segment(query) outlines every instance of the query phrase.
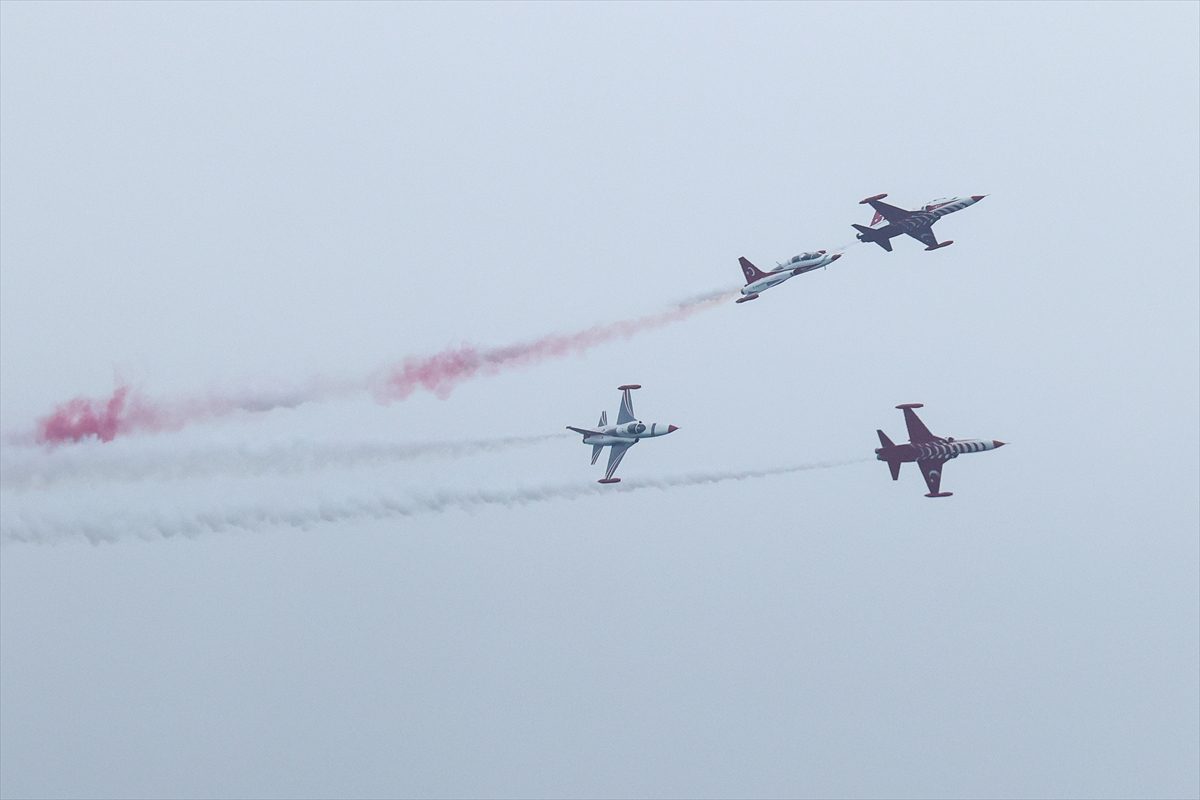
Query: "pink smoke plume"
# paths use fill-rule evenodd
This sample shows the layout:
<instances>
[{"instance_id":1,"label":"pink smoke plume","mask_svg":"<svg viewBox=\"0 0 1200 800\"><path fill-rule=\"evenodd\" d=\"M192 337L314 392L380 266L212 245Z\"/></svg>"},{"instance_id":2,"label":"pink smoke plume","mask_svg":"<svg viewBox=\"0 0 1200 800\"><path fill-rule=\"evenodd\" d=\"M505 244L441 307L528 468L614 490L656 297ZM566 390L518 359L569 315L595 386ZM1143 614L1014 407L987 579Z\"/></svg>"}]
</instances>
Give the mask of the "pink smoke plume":
<instances>
[{"instance_id":1,"label":"pink smoke plume","mask_svg":"<svg viewBox=\"0 0 1200 800\"><path fill-rule=\"evenodd\" d=\"M618 339L626 339L646 331L686 319L725 300L728 292L720 291L693 298L668 311L637 318L598 325L571 334L553 334L526 343L485 350L467 346L446 350L430 356L406 359L402 364L387 371L381 382L376 385L375 394L383 402L403 400L421 387L444 399L462 382L478 376L494 375L509 368L528 366L546 360L581 353L593 347Z\"/></svg>"},{"instance_id":2,"label":"pink smoke plume","mask_svg":"<svg viewBox=\"0 0 1200 800\"><path fill-rule=\"evenodd\" d=\"M180 401L154 401L142 395L125 383L119 383L108 398L98 399L78 397L60 405L49 415L38 421L33 439L40 443L57 444L95 437L104 442L135 432L159 432L177 430L195 422L243 411L249 412L297 405L309 398L261 397L234 398L218 396L198 397Z\"/></svg>"},{"instance_id":3,"label":"pink smoke plume","mask_svg":"<svg viewBox=\"0 0 1200 800\"><path fill-rule=\"evenodd\" d=\"M295 407L311 401L326 399L362 390L362 383L339 382L316 377L303 386L289 391L246 391L240 394L208 394L170 400L152 400L120 380L109 397L100 399L78 397L60 405L49 415L38 421L32 437L37 443L60 444L94 437L104 442L133 433L153 433L178 430L194 423L240 413L253 413Z\"/></svg>"},{"instance_id":4,"label":"pink smoke plume","mask_svg":"<svg viewBox=\"0 0 1200 800\"><path fill-rule=\"evenodd\" d=\"M37 436L38 440L44 442L76 441L93 435L105 442L110 441L120 433L124 433L131 429L155 430L160 422L155 409L139 397L130 397L130 386L118 386L107 400L97 401L82 397L77 397L58 407L54 413L39 422Z\"/></svg>"},{"instance_id":5,"label":"pink smoke plume","mask_svg":"<svg viewBox=\"0 0 1200 800\"><path fill-rule=\"evenodd\" d=\"M60 444L94 437L104 442L132 433L177 430L193 423L241 412L259 412L320 401L370 388L381 403L404 400L418 389L426 389L444 400L458 384L475 377L494 375L507 369L529 366L545 360L581 353L591 348L618 339L626 339L646 331L682 321L725 300L728 292L720 291L694 297L665 312L595 326L570 334L552 334L529 342L492 349L479 349L464 345L427 356L410 358L372 377L358 381L334 381L316 377L300 388L284 393L247 392L239 395L207 395L172 401L154 401L134 391L129 385L120 382L108 399L77 397L57 407L52 413L38 421L33 438L42 444Z\"/></svg>"}]
</instances>

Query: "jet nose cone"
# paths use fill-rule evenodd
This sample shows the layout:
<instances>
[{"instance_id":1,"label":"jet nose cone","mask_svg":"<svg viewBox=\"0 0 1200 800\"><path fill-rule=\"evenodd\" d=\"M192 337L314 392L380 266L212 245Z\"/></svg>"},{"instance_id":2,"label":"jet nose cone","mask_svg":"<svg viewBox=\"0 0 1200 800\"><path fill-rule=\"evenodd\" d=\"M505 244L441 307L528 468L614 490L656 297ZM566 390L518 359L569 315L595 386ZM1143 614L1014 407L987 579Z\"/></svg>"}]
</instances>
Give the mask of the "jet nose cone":
<instances>
[{"instance_id":1,"label":"jet nose cone","mask_svg":"<svg viewBox=\"0 0 1200 800\"><path fill-rule=\"evenodd\" d=\"M977 202L985 198L987 196L985 195L977 195L975 196L971 196L972 200Z\"/></svg>"},{"instance_id":2,"label":"jet nose cone","mask_svg":"<svg viewBox=\"0 0 1200 800\"><path fill-rule=\"evenodd\" d=\"M997 440L993 440L993 444L994 448L998 448L1004 446L1006 443L1002 441Z\"/></svg>"},{"instance_id":3,"label":"jet nose cone","mask_svg":"<svg viewBox=\"0 0 1200 800\"><path fill-rule=\"evenodd\" d=\"M678 430L678 426L674 425L669 425L668 428L668 433L674 432Z\"/></svg>"}]
</instances>

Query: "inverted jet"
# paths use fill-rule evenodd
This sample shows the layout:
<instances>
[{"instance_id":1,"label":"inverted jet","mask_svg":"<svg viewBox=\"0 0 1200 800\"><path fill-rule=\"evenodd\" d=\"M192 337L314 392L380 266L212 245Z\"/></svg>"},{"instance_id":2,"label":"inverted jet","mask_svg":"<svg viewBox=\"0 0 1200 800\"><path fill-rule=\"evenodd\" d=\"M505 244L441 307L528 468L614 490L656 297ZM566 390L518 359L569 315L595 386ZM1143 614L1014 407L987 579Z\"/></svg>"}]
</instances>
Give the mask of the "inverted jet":
<instances>
[{"instance_id":1,"label":"inverted jet","mask_svg":"<svg viewBox=\"0 0 1200 800\"><path fill-rule=\"evenodd\" d=\"M859 204L868 204L876 211L871 226L885 219L889 223L879 229L856 224L852 225L858 232L857 239L866 242L874 242L887 251L892 252L891 239L904 233L926 245L925 250L930 251L953 244L952 240L939 243L931 228L936 221L944 216L972 205L983 199L985 195L943 198L931 201L918 210L909 211L881 202L887 196L886 192L863 200Z\"/></svg>"},{"instance_id":2,"label":"inverted jet","mask_svg":"<svg viewBox=\"0 0 1200 800\"><path fill-rule=\"evenodd\" d=\"M875 449L877 460L888 463L893 480L898 480L901 463L916 462L927 484L929 491L925 497L948 497L954 493L940 491L940 482L944 463L962 454L988 451L1004 446L1005 442L997 440L973 439L958 440L934 436L916 414L914 409L924 407L919 402L895 406L903 412L909 436L909 443L896 445L882 430L876 430L882 447Z\"/></svg>"},{"instance_id":3,"label":"inverted jet","mask_svg":"<svg viewBox=\"0 0 1200 800\"><path fill-rule=\"evenodd\" d=\"M591 464L595 465L604 446L610 447L605 477L597 482L604 484L620 483L620 478L614 478L613 474L629 449L642 439L662 436L678 430L678 426L658 423L644 423L636 418L632 407L631 390L641 389L641 385L623 385L617 388L623 393L616 425L608 425L606 411L602 411L596 429L567 426L568 429L583 435L583 443L593 446Z\"/></svg>"},{"instance_id":4,"label":"inverted jet","mask_svg":"<svg viewBox=\"0 0 1200 800\"><path fill-rule=\"evenodd\" d=\"M830 255L824 249L814 252L807 252L794 256L788 261L767 272L762 271L744 257L738 259L747 283L741 290L742 297L734 302L741 303L757 299L760 292L773 287L797 275L827 266L840 258L842 254L838 253Z\"/></svg>"}]
</instances>

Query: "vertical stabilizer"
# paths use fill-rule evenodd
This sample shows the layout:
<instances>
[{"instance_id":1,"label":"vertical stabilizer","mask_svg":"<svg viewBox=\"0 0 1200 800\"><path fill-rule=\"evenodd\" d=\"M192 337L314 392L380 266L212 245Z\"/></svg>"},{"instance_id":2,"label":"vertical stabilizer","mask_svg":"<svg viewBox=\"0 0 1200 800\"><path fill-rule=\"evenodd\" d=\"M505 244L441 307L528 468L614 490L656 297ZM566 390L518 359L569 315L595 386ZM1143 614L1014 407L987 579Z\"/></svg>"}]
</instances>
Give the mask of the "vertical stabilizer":
<instances>
[{"instance_id":1,"label":"vertical stabilizer","mask_svg":"<svg viewBox=\"0 0 1200 800\"><path fill-rule=\"evenodd\" d=\"M740 257L739 262L746 281L746 286L768 276L760 270L745 257Z\"/></svg>"}]
</instances>

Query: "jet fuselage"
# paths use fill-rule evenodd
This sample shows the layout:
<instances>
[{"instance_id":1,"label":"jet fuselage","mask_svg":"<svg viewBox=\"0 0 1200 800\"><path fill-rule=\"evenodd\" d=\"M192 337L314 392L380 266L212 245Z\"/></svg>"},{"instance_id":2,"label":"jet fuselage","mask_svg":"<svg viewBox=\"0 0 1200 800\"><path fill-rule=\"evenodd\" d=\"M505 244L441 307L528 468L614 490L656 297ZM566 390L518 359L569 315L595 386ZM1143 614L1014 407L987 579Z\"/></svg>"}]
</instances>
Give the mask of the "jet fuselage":
<instances>
[{"instance_id":1,"label":"jet fuselage","mask_svg":"<svg viewBox=\"0 0 1200 800\"><path fill-rule=\"evenodd\" d=\"M875 452L879 461L892 461L905 463L928 459L950 460L962 454L980 452L996 449L1005 443L994 440L973 439L959 440L949 438L940 442L927 442L916 444L910 443L898 444L888 447L876 448Z\"/></svg>"},{"instance_id":2,"label":"jet fuselage","mask_svg":"<svg viewBox=\"0 0 1200 800\"><path fill-rule=\"evenodd\" d=\"M787 262L776 266L769 274L789 272L795 275L827 266L841 257L841 254L827 255L825 249L814 253L804 253L794 256Z\"/></svg>"},{"instance_id":3,"label":"jet fuselage","mask_svg":"<svg viewBox=\"0 0 1200 800\"><path fill-rule=\"evenodd\" d=\"M604 446L626 444L645 438L650 438L666 435L677 430L677 426L660 423L652 423L646 424L639 420L634 420L622 424L607 426L599 429L596 434L588 435L583 438L583 444Z\"/></svg>"},{"instance_id":4,"label":"jet fuselage","mask_svg":"<svg viewBox=\"0 0 1200 800\"><path fill-rule=\"evenodd\" d=\"M822 253L815 254L803 254L809 257L796 256L787 263L780 265L757 280L744 286L740 291L743 296L756 295L765 290L773 287L795 276L827 266L840 258L840 253L829 255Z\"/></svg>"}]
</instances>

